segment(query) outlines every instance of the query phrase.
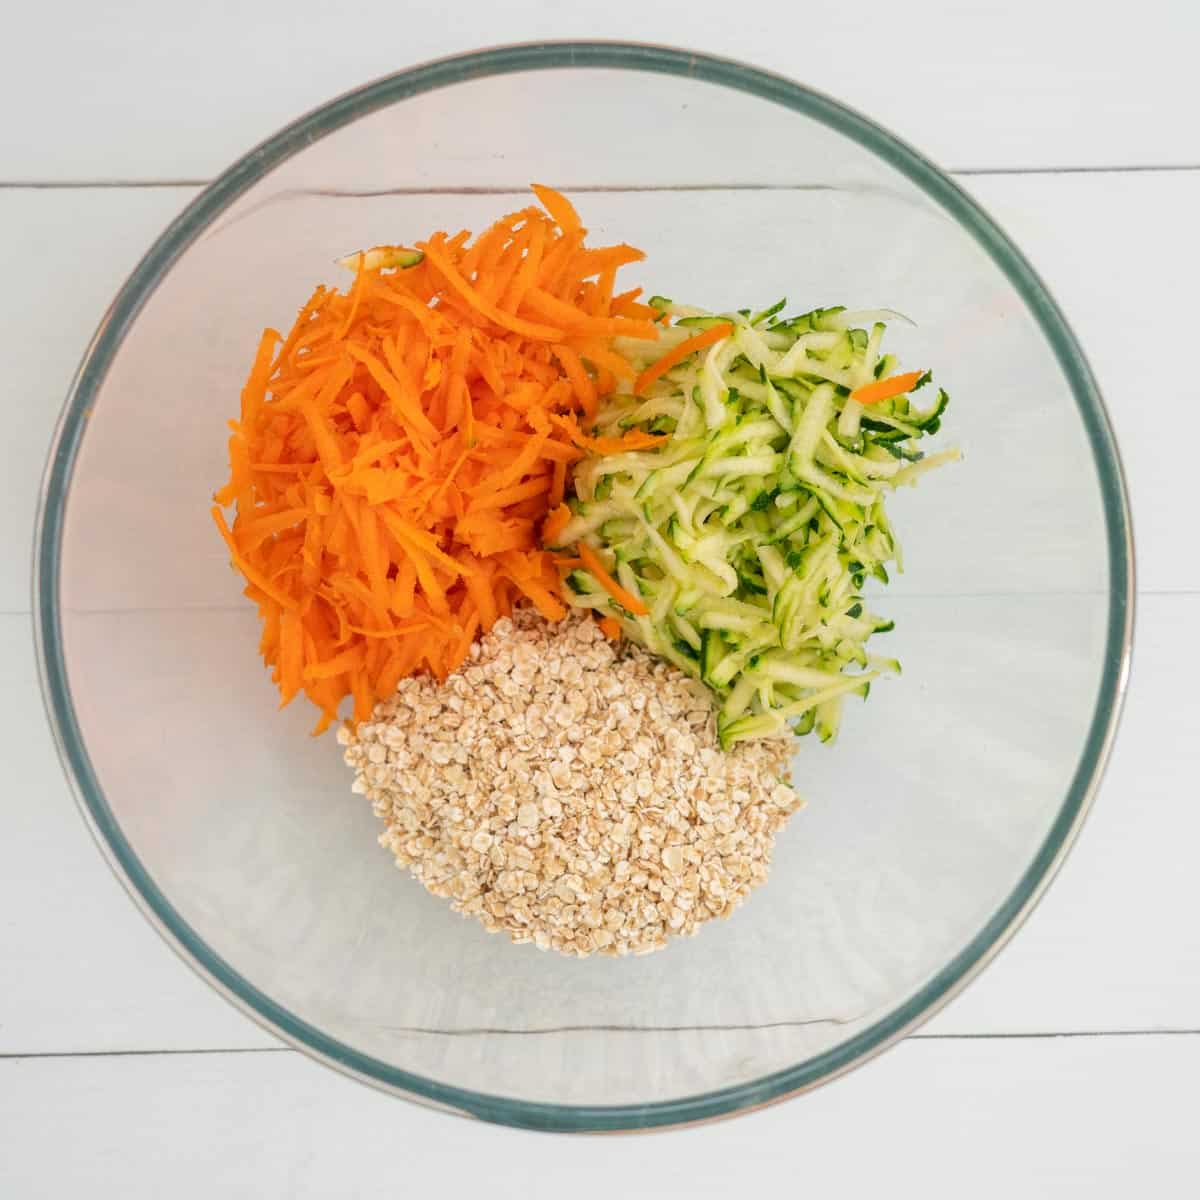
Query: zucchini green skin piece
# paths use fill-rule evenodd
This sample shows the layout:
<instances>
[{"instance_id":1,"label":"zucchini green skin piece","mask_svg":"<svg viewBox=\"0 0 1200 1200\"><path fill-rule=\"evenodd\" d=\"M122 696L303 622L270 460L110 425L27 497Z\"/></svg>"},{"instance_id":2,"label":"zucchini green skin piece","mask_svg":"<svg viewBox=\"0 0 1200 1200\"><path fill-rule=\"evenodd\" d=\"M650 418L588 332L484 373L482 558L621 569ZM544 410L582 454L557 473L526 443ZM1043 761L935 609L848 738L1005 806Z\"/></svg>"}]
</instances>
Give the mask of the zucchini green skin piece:
<instances>
[{"instance_id":1,"label":"zucchini green skin piece","mask_svg":"<svg viewBox=\"0 0 1200 1200\"><path fill-rule=\"evenodd\" d=\"M395 269L404 270L418 265L424 261L425 256L423 251L405 247L377 247L370 250L356 252L338 259L337 264L353 271L357 270L361 264L366 270Z\"/></svg>"},{"instance_id":2,"label":"zucchini green skin piece","mask_svg":"<svg viewBox=\"0 0 1200 1200\"><path fill-rule=\"evenodd\" d=\"M865 696L879 672L897 673L899 662L867 654L866 642L892 624L866 611L860 593L867 576L886 583L889 566L900 569L899 545L883 504L886 494L957 456L956 450L925 456L916 444L938 430L948 405L944 390L920 410L903 395L866 407L848 399L851 388L897 371L895 359L880 350L885 327L875 313L847 313L841 308L816 309L795 319L780 318L781 306L715 315L656 297L651 305L674 317L681 334L730 323L733 333L678 364L649 386L645 397L612 396L601 409L596 428L666 433L666 440L652 449L587 460L577 468L573 515L557 541L566 548L582 539L610 554L619 583L647 603L649 615L628 613L582 570L567 576L568 603L617 616L626 634L704 683L715 694L721 743L728 748L747 738L813 733L825 741L837 736L846 695ZM852 323L863 318L874 321L868 331Z\"/></svg>"},{"instance_id":3,"label":"zucchini green skin piece","mask_svg":"<svg viewBox=\"0 0 1200 1200\"><path fill-rule=\"evenodd\" d=\"M699 331L728 323L728 318L720 316L694 316L680 318L674 323L679 327L694 329Z\"/></svg>"}]
</instances>

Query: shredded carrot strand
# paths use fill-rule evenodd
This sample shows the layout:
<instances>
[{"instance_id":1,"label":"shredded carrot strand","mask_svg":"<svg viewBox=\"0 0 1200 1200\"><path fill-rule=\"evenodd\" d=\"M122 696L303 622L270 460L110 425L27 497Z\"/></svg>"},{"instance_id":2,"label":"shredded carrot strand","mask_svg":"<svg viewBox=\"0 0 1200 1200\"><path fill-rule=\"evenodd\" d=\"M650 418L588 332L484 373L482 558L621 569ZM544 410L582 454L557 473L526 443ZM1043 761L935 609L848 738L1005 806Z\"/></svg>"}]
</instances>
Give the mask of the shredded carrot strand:
<instances>
[{"instance_id":1,"label":"shredded carrot strand","mask_svg":"<svg viewBox=\"0 0 1200 1200\"><path fill-rule=\"evenodd\" d=\"M552 473L552 480L548 495L548 505L557 507L563 502L566 484L566 460L558 459L553 462Z\"/></svg>"},{"instance_id":2,"label":"shredded carrot strand","mask_svg":"<svg viewBox=\"0 0 1200 1200\"><path fill-rule=\"evenodd\" d=\"M607 455L649 448L660 444L669 438L667 434L652 434L639 430L629 430L620 437L604 436L588 436L581 431L572 417L552 413L549 418L550 423L565 431L574 445L601 455Z\"/></svg>"},{"instance_id":3,"label":"shredded carrot strand","mask_svg":"<svg viewBox=\"0 0 1200 1200\"><path fill-rule=\"evenodd\" d=\"M547 517L542 529L543 541L548 545L554 545L558 537L572 518L572 513L565 503L560 503Z\"/></svg>"},{"instance_id":4,"label":"shredded carrot strand","mask_svg":"<svg viewBox=\"0 0 1200 1200\"><path fill-rule=\"evenodd\" d=\"M552 348L552 352L559 362L572 386L575 395L585 416L590 419L594 418L597 406L597 392L595 384L588 374L578 352L571 347L561 344L555 344Z\"/></svg>"},{"instance_id":5,"label":"shredded carrot strand","mask_svg":"<svg viewBox=\"0 0 1200 1200\"><path fill-rule=\"evenodd\" d=\"M533 184L532 190L557 224L564 234L573 234L583 229L577 212L569 200L558 191L545 185Z\"/></svg>"},{"instance_id":6,"label":"shredded carrot strand","mask_svg":"<svg viewBox=\"0 0 1200 1200\"><path fill-rule=\"evenodd\" d=\"M867 384L851 391L850 398L864 405L870 405L909 392L918 382L924 373L919 370L896 375Z\"/></svg>"},{"instance_id":7,"label":"shredded carrot strand","mask_svg":"<svg viewBox=\"0 0 1200 1200\"><path fill-rule=\"evenodd\" d=\"M649 384L699 350L709 347L733 333L733 325L728 323L722 323L711 327L687 339L666 353L642 372L635 381L634 390L635 395L642 395Z\"/></svg>"},{"instance_id":8,"label":"shredded carrot strand","mask_svg":"<svg viewBox=\"0 0 1200 1200\"><path fill-rule=\"evenodd\" d=\"M628 611L638 616L645 616L649 614L649 608L640 599L628 591L613 578L606 570L598 557L588 544L581 541L577 548L579 556L584 566L600 586Z\"/></svg>"}]
</instances>

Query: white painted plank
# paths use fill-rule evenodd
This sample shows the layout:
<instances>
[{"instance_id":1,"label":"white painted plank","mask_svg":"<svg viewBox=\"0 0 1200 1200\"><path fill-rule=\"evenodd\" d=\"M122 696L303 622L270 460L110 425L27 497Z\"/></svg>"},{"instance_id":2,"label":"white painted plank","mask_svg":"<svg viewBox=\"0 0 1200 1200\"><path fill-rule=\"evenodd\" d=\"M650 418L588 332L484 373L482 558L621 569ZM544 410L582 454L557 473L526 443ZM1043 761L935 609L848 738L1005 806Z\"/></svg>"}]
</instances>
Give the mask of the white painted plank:
<instances>
[{"instance_id":1,"label":"white painted plank","mask_svg":"<svg viewBox=\"0 0 1200 1200\"><path fill-rule=\"evenodd\" d=\"M2 400L5 434L2 452L4 504L0 504L0 612L28 610L31 537L40 481L49 441L82 354L113 296L151 241L196 191L190 188L50 192L34 190L0 190L0 258L9 277L20 284L0 291L0 322L8 333L5 339L8 380Z\"/></svg>"},{"instance_id":2,"label":"white painted plank","mask_svg":"<svg viewBox=\"0 0 1200 1200\"><path fill-rule=\"evenodd\" d=\"M1198 596L1150 596L1142 599L1137 657L1124 726L1110 771L1079 844L1041 906L1010 948L929 1029L958 1033L1191 1028L1200 1024L1200 954L1193 928L1200 886L1185 849L1200 840L1200 817L1186 782L1200 777L1200 746L1194 737L1200 710L1188 673L1179 669L1180 647L1193 644L1200 608ZM43 729L25 617L0 618L0 662L4 663L0 749L10 766L10 785L0 796L0 951L10 968L0 992L0 1052L223 1047L268 1044L269 1039L209 992L158 940L110 878L73 808Z\"/></svg>"},{"instance_id":3,"label":"white painted plank","mask_svg":"<svg viewBox=\"0 0 1200 1200\"><path fill-rule=\"evenodd\" d=\"M1200 1036L908 1042L843 1080L779 1106L705 1127L623 1139L552 1138L477 1124L410 1106L322 1070L290 1052L166 1057L33 1059L0 1061L0 1123L7 1147L0 1159L0 1191L15 1198L87 1194L102 1179L106 1193L132 1200L170 1195L178 1200L313 1200L371 1198L401 1187L406 1194L469 1195L482 1188L531 1200L599 1200L613 1195L719 1197L806 1193L842 1196L912 1194L943 1198L1056 1200L1085 1195L1107 1200L1138 1194L1168 1200L1193 1196L1199 1157L1194 1134L1195 1079L1200 1069Z\"/></svg>"},{"instance_id":4,"label":"white painted plank","mask_svg":"<svg viewBox=\"0 0 1200 1200\"><path fill-rule=\"evenodd\" d=\"M65 783L43 715L27 616L2 615L0 621L0 755L7 766L6 783L0 794L0 951L3 968L0 989L0 1051L274 1045L274 1040L224 1002L167 948L129 900L95 847Z\"/></svg>"},{"instance_id":5,"label":"white painted plank","mask_svg":"<svg viewBox=\"0 0 1200 1200\"><path fill-rule=\"evenodd\" d=\"M1194 933L1194 915L1200 907L1200 881L1190 849L1200 835L1196 780L1200 779L1200 702L1183 663L1194 653L1200 597L1153 595L1139 598L1133 672L1122 725L1106 777L1079 840L1060 875L1026 925L985 974L927 1027L930 1033L996 1031L1200 1028L1200 941Z\"/></svg>"},{"instance_id":6,"label":"white painted plank","mask_svg":"<svg viewBox=\"0 0 1200 1200\"><path fill-rule=\"evenodd\" d=\"M302 710L276 714L271 686L251 650L257 639L254 613L229 610L67 613L66 646L92 765L142 863L200 937L273 999L361 1051L398 1060L419 1074L499 1092L535 1060L546 1090L579 1103L630 1103L656 1070L637 1037L588 1034L587 1028L705 1028L667 1039L659 1077L680 1079L678 1091L697 1092L779 1071L855 1035L966 946L1015 886L1057 815L1089 716L1085 705L1098 676L1100 598L1061 596L894 600L897 630L889 640L906 665L903 681L875 689L868 709L848 713L842 739L831 748L810 741L797 752L795 778L811 803L775 847L771 881L735 916L658 956L574 964L512 947L456 916L398 873L374 844L378 828L367 805L353 801L337 747L304 736L313 716ZM480 1062L478 1045L462 1031L571 1029L559 1042L506 1037Z\"/></svg>"},{"instance_id":7,"label":"white painted plank","mask_svg":"<svg viewBox=\"0 0 1200 1200\"><path fill-rule=\"evenodd\" d=\"M972 178L968 184L1022 243L1057 295L1091 356L1121 440L1130 480L1139 546L1140 588L1151 591L1200 589L1200 560L1180 553L1175 517L1191 504L1187 471L1160 469L1161 430L1173 411L1190 412L1200 401L1196 380L1179 372L1172 356L1129 350L1157 344L1163 321L1182 317L1192 304L1185 275L1176 264L1200 258L1200 228L1191 217L1200 206L1199 172ZM11 275L28 283L0 296L0 314L12 335L7 344L11 383L5 454L9 501L0 508L0 611L20 611L28 607L29 533L45 448L75 364L116 286L160 229L195 190L98 189L81 191L0 191L0 229L20 232L4 248ZM1136 231L1136 236L1113 237L1113 230ZM967 406L971 397L959 394L957 403Z\"/></svg>"},{"instance_id":8,"label":"white painted plank","mask_svg":"<svg viewBox=\"0 0 1200 1200\"><path fill-rule=\"evenodd\" d=\"M888 125L939 160L958 168L1194 163L1199 155L1193 121L1200 95L1190 56L1200 29L1200 12L1186 0L1145 0L1133 21L1121 7L1080 9L1072 0L993 0L964 6L956 0L915 0L826 7L817 21L801 5L741 10L734 21L723 3L613 1L597 9L515 0L498 9L476 3L451 10L433 0L371 0L347 12L316 0L197 7L141 1L106 8L52 0L22 12L22 36L6 38L0 52L0 101L23 117L0 126L0 160L5 178L26 180L207 178L281 125L321 102L375 77L434 57L507 41L600 37L677 44L749 61L827 91Z\"/></svg>"},{"instance_id":9,"label":"white painted plank","mask_svg":"<svg viewBox=\"0 0 1200 1200\"><path fill-rule=\"evenodd\" d=\"M9 929L31 933L18 947L26 987L16 986L0 1024L19 1048L146 1046L260 1044L265 1039L214 999L164 952L112 884L77 825L27 698L34 694L24 619L17 619L9 663L23 731L11 745L29 783L6 796L24 820L44 821L30 841L10 838L19 869L6 875L19 899L34 885L48 895L43 911L57 911L48 933L14 919L25 903L7 906ZM1131 367L1111 329L1147 343L1159 318L1143 297L1160 297L1163 311L1183 311L1186 300L1171 264L1195 233L1184 217L1197 198L1197 175L976 180L973 185L1029 247L1062 297L1095 358L1126 444L1143 551L1143 586L1196 587L1195 563L1178 559L1171 517L1187 504L1182 473L1157 471L1157 440L1141 416L1147 393L1166 403L1193 403L1156 359ZM8 328L31 330L9 346L20 384L10 394L28 398L12 419L9 474L15 496L4 508L6 554L0 567L0 607L25 608L30 494L53 410L68 373L74 337L82 344L106 297L137 251L182 200L183 192L102 191L84 194L94 221L79 220L80 194L11 192L3 195L9 229L22 228L36 255L17 259L20 277L37 281L44 262L46 282L20 298L9 295ZM1189 1025L1195 1014L1196 965L1185 935L1141 938L1139 911L1104 882L1132 840L1148 839L1139 861L1154 862L1159 832L1139 808L1123 808L1122 824L1088 881L1041 944L1029 932L942 1020L955 1029L1106 1028ZM1174 696L1168 715L1184 731L1196 725L1172 657L1196 622L1186 605L1149 600L1143 603L1142 655L1132 694L1144 731L1132 747L1119 746L1116 772L1123 770L1122 804L1143 793L1146 766L1156 781L1154 812L1175 805L1182 831L1172 844L1188 844L1187 807L1170 786L1171 771L1195 778L1195 761L1183 731L1171 743L1177 759L1160 753L1161 730L1148 696ZM98 957L86 983L94 1018L81 1020L78 1007L46 1005L36 976L59 941L77 935L71 921L97 919L86 940ZM1183 870L1169 867L1148 877L1149 912L1185 912L1193 897ZM1080 217L1088 213L1086 229L1130 227L1147 210L1157 214L1144 236L1154 244L1110 246L1103 257L1088 251ZM1093 916L1095 894L1109 899L1131 954L1144 956L1145 970L1125 972L1107 941L1108 923ZM144 960L161 970L134 999L103 963ZM103 906L76 905L76 884L88 871L110 898ZM1081 927L1091 932L1085 969L1063 952ZM49 281L82 260L89 263L64 298ZM1027 984L1036 966L1067 973L1051 987ZM51 845L74 882L70 890L44 862ZM24 807L25 798L44 789L47 778L59 803ZM1035 918L1031 931L1050 920L1062 883ZM79 976L69 976L59 996L79 988ZM124 930L115 948L104 940L113 928ZM1173 963L1169 986L1155 964ZM1157 917L1146 916L1144 927L1158 930ZM1095 822L1109 811L1103 797ZM171 1004L155 1006L164 991Z\"/></svg>"},{"instance_id":10,"label":"white painted plank","mask_svg":"<svg viewBox=\"0 0 1200 1200\"><path fill-rule=\"evenodd\" d=\"M1103 393L1124 460L1133 511L1140 591L1179 591L1200 589L1200 560L1181 552L1182 521L1193 505L1190 471L1171 468L1163 449L1174 440L1170 430L1189 423L1200 405L1200 380L1192 370L1180 370L1171 355L1152 351L1157 329L1186 324L1195 311L1195 288L1182 264L1200 262L1200 171L1177 174L1147 173L1035 177L995 176L959 180L991 211L1044 278L1084 347Z\"/></svg>"},{"instance_id":11,"label":"white painted plank","mask_svg":"<svg viewBox=\"0 0 1200 1200\"><path fill-rule=\"evenodd\" d=\"M1107 577L1103 520L1090 447L1053 355L998 268L966 234L946 229L944 216L930 205L897 201L889 191L723 189L680 200L637 190L583 196L585 217L599 241L630 240L645 245L649 257L627 281L719 308L738 298L788 296L799 312L835 300L853 306L893 305L919 322L915 328L895 323L887 343L906 363L931 366L956 398L941 438L962 445L967 463L942 472L926 488L898 493L890 510L905 549L906 572L892 583L891 594L961 595L1102 591ZM196 502L228 474L225 415L235 410L249 354L263 324L279 324L317 279L345 284L333 261L348 245L414 238L439 225L477 229L524 201L522 194L337 196L291 190L291 180L277 180L247 202L185 256L144 309L117 359L90 420L75 474L81 502L69 508L64 537L74 548L62 585L66 605L83 610L207 608L240 604L239 587L205 506ZM795 230L767 258L762 254L764 229ZM133 432L147 444L169 449L163 456L130 451ZM697 278L697 247L705 247L703 278Z\"/></svg>"}]
</instances>

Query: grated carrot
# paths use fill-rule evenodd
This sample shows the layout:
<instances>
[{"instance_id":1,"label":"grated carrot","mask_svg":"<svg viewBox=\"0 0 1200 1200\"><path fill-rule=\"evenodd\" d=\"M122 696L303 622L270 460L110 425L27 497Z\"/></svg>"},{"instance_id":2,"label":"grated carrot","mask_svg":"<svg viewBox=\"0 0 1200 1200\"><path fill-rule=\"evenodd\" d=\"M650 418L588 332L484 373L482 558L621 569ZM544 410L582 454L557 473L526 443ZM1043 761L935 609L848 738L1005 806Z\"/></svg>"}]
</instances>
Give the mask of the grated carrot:
<instances>
[{"instance_id":1,"label":"grated carrot","mask_svg":"<svg viewBox=\"0 0 1200 1200\"><path fill-rule=\"evenodd\" d=\"M570 465L604 444L631 450L646 440L588 438L575 418L591 419L601 398L632 371L609 344L614 335L657 336L645 311L626 294L613 299L615 271L644 256L628 245L592 248L574 206L553 188L534 187L540 205L507 215L481 234L437 232L400 255L387 246L348 256L356 277L347 292L318 286L285 336L269 328L259 340L229 440L230 479L216 494L212 516L262 618L261 653L287 705L301 691L322 711L315 733L330 727L348 696L360 721L408 675L426 669L441 678L462 664L475 637L518 604L531 603L549 620L565 616L559 569L547 545L571 518L564 501ZM622 590L631 612L645 608ZM233 506L231 527L221 509Z\"/></svg>"},{"instance_id":2,"label":"grated carrot","mask_svg":"<svg viewBox=\"0 0 1200 1200\"><path fill-rule=\"evenodd\" d=\"M558 537L571 519L572 513L565 503L560 502L545 520L542 531L543 542L547 545L554 545Z\"/></svg>"},{"instance_id":3,"label":"grated carrot","mask_svg":"<svg viewBox=\"0 0 1200 1200\"><path fill-rule=\"evenodd\" d=\"M582 229L580 218L573 205L559 192L545 185L533 184L532 189L549 214L558 225L564 234L572 234Z\"/></svg>"},{"instance_id":4,"label":"grated carrot","mask_svg":"<svg viewBox=\"0 0 1200 1200\"><path fill-rule=\"evenodd\" d=\"M641 396L650 383L697 351L712 345L733 333L733 325L728 323L722 323L711 327L687 339L668 351L639 375L634 386L634 393Z\"/></svg>"},{"instance_id":5,"label":"grated carrot","mask_svg":"<svg viewBox=\"0 0 1200 1200\"><path fill-rule=\"evenodd\" d=\"M920 371L913 371L878 380L853 390L850 394L850 398L864 405L870 405L910 391L919 381L924 373Z\"/></svg>"},{"instance_id":6,"label":"grated carrot","mask_svg":"<svg viewBox=\"0 0 1200 1200\"><path fill-rule=\"evenodd\" d=\"M572 417L552 413L549 418L550 422L567 433L574 445L591 451L596 454L607 455L649 448L658 445L667 440L669 435L663 434L653 434L640 430L629 430L620 437L606 436L591 436L584 434Z\"/></svg>"},{"instance_id":7,"label":"grated carrot","mask_svg":"<svg viewBox=\"0 0 1200 1200\"><path fill-rule=\"evenodd\" d=\"M585 568L602 588L608 592L623 608L637 616L649 616L649 610L642 600L628 591L615 580L605 569L599 558L587 543L581 541L577 547L579 556Z\"/></svg>"}]
</instances>

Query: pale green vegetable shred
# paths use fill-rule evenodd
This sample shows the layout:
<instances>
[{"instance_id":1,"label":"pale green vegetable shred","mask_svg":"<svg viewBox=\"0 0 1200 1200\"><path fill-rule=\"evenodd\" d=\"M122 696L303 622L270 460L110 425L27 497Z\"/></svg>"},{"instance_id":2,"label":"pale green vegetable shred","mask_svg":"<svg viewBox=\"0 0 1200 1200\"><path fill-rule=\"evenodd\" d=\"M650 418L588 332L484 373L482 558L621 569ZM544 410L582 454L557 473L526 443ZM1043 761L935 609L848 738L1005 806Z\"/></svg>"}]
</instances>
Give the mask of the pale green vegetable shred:
<instances>
[{"instance_id":1,"label":"pale green vegetable shred","mask_svg":"<svg viewBox=\"0 0 1200 1200\"><path fill-rule=\"evenodd\" d=\"M650 615L628 613L585 569L569 573L569 603L618 618L624 634L702 681L715 693L722 744L728 747L743 739L815 732L825 741L837 734L846 695L865 696L880 673L900 671L897 660L867 653L868 639L893 625L868 610L862 594L868 578L887 583L889 568L901 568L901 549L884 507L887 493L959 455L952 449L924 456L918 444L938 431L949 397L939 389L924 408L906 393L869 405L850 399L852 390L898 373L898 364L881 350L886 319L900 314L820 309L789 320L780 316L782 303L758 313L711 314L656 298L651 302L677 319L657 343L632 342L619 347L641 367L708 326L729 321L734 332L693 354L649 385L642 396L615 394L597 415L597 431L613 437L633 429L667 436L653 448L587 458L576 470L572 518L555 540L562 547L586 540L626 590L641 598ZM912 391L930 382L926 373Z\"/></svg>"}]
</instances>

